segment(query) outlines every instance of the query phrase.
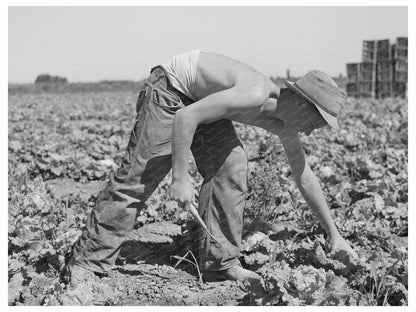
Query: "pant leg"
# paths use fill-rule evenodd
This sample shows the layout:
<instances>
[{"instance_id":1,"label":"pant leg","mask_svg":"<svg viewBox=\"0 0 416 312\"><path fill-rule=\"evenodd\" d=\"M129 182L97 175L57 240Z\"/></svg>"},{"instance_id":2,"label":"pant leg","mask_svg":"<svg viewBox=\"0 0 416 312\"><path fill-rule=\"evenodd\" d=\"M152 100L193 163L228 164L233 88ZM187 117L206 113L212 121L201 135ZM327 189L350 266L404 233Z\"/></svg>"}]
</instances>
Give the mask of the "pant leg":
<instances>
[{"instance_id":1,"label":"pant leg","mask_svg":"<svg viewBox=\"0 0 416 312\"><path fill-rule=\"evenodd\" d=\"M113 173L109 181L99 196L95 206L88 218L86 226L82 234L75 244L73 250L73 256L71 265L77 265L96 272L105 272L113 266L118 255L121 244L126 240L126 235L133 227L140 208L146 200L152 193L171 168L171 136L175 111L184 105L178 101L172 100L172 93L165 96L164 92L159 92L155 95L149 86L140 93L137 105L137 115L136 122L132 131L125 156L119 169ZM153 82L157 83L159 78L163 77L163 73L159 73Z\"/></svg>"},{"instance_id":2,"label":"pant leg","mask_svg":"<svg viewBox=\"0 0 416 312\"><path fill-rule=\"evenodd\" d=\"M229 268L239 263L243 223L243 213L247 188L247 156L230 120L221 120L210 124L200 126L197 130L192 147L197 166L204 179L199 198L199 211L211 233L220 241L224 248L208 236L205 232L201 231L200 240L200 263L204 270L214 271Z\"/></svg>"}]
</instances>

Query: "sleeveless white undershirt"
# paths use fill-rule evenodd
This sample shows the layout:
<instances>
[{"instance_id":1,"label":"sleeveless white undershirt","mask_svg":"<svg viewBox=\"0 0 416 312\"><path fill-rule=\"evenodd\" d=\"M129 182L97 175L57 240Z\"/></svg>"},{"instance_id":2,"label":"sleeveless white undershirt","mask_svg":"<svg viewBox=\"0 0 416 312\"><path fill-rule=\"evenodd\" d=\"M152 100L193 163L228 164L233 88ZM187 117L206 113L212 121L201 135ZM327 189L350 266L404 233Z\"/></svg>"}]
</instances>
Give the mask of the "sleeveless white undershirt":
<instances>
[{"instance_id":1,"label":"sleeveless white undershirt","mask_svg":"<svg viewBox=\"0 0 416 312\"><path fill-rule=\"evenodd\" d=\"M194 95L195 93L195 82L196 78L197 66L200 50L193 50L188 52L181 54L175 56L169 60L161 64L161 65L166 71L169 76L172 86L187 96L191 99L195 101L197 100Z\"/></svg>"}]
</instances>

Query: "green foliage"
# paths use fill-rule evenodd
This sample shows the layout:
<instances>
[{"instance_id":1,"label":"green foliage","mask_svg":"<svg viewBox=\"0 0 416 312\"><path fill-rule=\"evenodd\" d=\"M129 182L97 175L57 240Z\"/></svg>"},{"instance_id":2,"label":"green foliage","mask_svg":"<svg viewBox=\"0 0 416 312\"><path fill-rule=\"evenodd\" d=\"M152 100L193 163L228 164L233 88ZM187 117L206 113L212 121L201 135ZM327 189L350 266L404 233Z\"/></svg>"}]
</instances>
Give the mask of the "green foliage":
<instances>
[{"instance_id":1,"label":"green foliage","mask_svg":"<svg viewBox=\"0 0 416 312\"><path fill-rule=\"evenodd\" d=\"M270 266L265 264L259 272L264 276L261 284L261 288L251 289L246 297L247 301L254 305L358 305L361 295L348 287L346 278L336 276L333 272L315 268L311 266L301 265L295 268L291 268L288 264L283 261Z\"/></svg>"},{"instance_id":2,"label":"green foliage","mask_svg":"<svg viewBox=\"0 0 416 312\"><path fill-rule=\"evenodd\" d=\"M258 151L259 157L251 166L250 186L247 216L256 222L260 218L273 224L275 228L274 232L263 231L263 237L253 231L244 244L244 261L253 268L261 270L268 265L282 261L290 267L289 273L296 275L299 269L304 265L346 278L344 283L337 283L331 295L330 288L326 295L339 298L334 304L395 305L407 304L407 264L403 257L407 249L408 216L407 151L407 102L399 99L378 101L356 100L351 99L344 111L342 131L336 132L328 128L315 130L310 137L301 136L304 151L310 166L320 180L338 227L343 235L348 238L361 257L359 263L342 254L326 257L329 247L325 241L322 230L301 197L295 186L281 145L276 138L268 136L266 145L261 145ZM266 282L272 279L272 293L253 295L257 304L332 304L331 300L320 294L317 298L303 298L300 293L291 292L290 275L281 271L265 274ZM318 279L315 271L308 273L314 294L318 282L326 279ZM401 249L402 261L395 263L388 260L398 253L397 248ZM377 254L383 254L376 266L371 260ZM279 246L273 254L263 246ZM343 288L348 296L341 300L335 293L342 293ZM308 293L308 288L303 288L302 294ZM303 268L302 273L310 272Z\"/></svg>"},{"instance_id":3,"label":"green foliage","mask_svg":"<svg viewBox=\"0 0 416 312\"><path fill-rule=\"evenodd\" d=\"M249 188L245 213L246 221L241 260L244 266L256 271L264 278L261 289L248 289L246 304L273 305L408 305L408 273L407 245L408 225L408 158L407 101L399 99L373 100L350 100L341 116L342 130L337 132L327 128L315 130L310 137L301 136L305 154L310 166L320 180L337 226L361 257L357 261L341 253L329 256L329 246L323 230L298 191L279 140L262 130L236 123L236 128L249 154ZM123 157L134 118L135 95L126 93L47 94L9 95L9 210L8 243L9 305L59 305L78 298L92 302L98 301L102 304L112 304L112 298L118 294L116 290L102 287L90 299L86 294L101 282L93 280L76 291L69 291L59 280L59 272L72 245L80 233L97 196L97 192ZM186 238L190 217L168 198L168 189L171 177L169 173L149 199L137 217L137 225L130 238L139 242L166 246ZM194 189L198 190L203 181L190 157Z\"/></svg>"}]
</instances>

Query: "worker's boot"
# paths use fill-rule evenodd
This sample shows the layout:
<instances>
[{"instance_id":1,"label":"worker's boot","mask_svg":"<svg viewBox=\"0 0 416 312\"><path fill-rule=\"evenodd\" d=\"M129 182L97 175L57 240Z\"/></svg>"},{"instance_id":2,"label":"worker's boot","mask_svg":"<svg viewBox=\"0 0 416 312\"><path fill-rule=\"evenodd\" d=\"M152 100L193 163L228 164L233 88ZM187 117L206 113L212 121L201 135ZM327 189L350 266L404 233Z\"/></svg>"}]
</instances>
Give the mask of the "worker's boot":
<instances>
[{"instance_id":1,"label":"worker's boot","mask_svg":"<svg viewBox=\"0 0 416 312\"><path fill-rule=\"evenodd\" d=\"M239 264L238 264L228 269L216 271L206 271L204 275L204 279L208 282L213 281L222 281L229 280L242 281L255 282L259 282L261 278L258 274L252 271L245 269Z\"/></svg>"},{"instance_id":2,"label":"worker's boot","mask_svg":"<svg viewBox=\"0 0 416 312\"><path fill-rule=\"evenodd\" d=\"M73 263L73 258L71 258L71 259L65 267L63 272L62 273L63 278L65 282L69 283L69 285L73 288L77 287L80 283L93 280L93 279L97 278L97 275L93 272Z\"/></svg>"}]
</instances>

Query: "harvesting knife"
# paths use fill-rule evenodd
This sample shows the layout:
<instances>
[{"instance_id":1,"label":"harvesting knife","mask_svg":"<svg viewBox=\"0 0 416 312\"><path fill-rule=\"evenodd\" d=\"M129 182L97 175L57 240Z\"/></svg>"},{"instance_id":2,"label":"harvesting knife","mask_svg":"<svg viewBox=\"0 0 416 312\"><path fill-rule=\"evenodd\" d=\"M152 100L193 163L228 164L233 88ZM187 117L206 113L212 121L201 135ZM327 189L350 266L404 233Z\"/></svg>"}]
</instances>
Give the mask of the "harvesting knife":
<instances>
[{"instance_id":1,"label":"harvesting knife","mask_svg":"<svg viewBox=\"0 0 416 312\"><path fill-rule=\"evenodd\" d=\"M186 209L190 211L193 216L207 233L210 237L216 241L222 248L226 248L209 232L209 231L206 225L200 216L197 210L193 204L190 203L186 204Z\"/></svg>"}]
</instances>

